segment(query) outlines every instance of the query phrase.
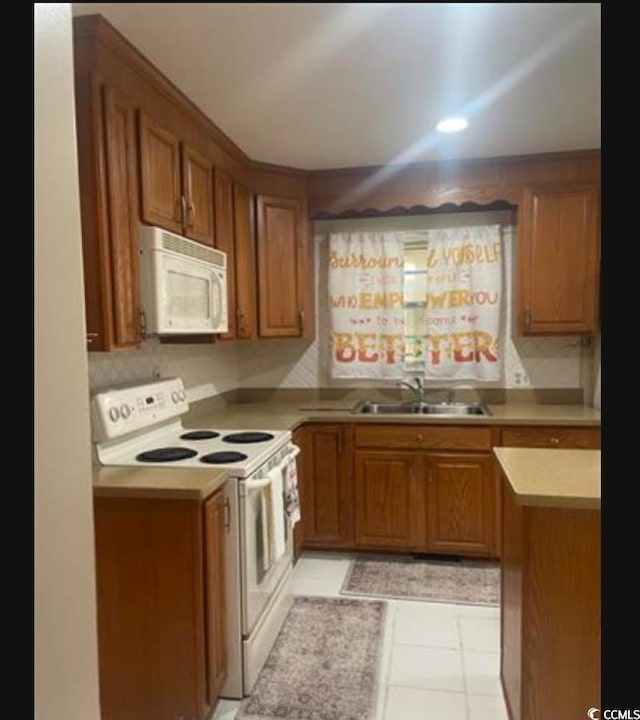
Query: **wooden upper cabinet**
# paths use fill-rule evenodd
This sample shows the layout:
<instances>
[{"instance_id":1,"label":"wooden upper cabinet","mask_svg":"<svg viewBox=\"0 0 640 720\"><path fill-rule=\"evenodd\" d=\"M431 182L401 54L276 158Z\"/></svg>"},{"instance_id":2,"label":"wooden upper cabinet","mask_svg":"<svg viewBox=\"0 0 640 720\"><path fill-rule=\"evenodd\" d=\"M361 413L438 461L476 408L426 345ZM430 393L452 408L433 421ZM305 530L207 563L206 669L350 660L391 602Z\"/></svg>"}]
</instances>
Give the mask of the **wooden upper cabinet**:
<instances>
[{"instance_id":1,"label":"wooden upper cabinet","mask_svg":"<svg viewBox=\"0 0 640 720\"><path fill-rule=\"evenodd\" d=\"M209 245L213 245L214 239L214 218L212 166L209 160L196 152L185 144L182 144L182 166L183 192L185 199L184 233L187 237Z\"/></svg>"},{"instance_id":2,"label":"wooden upper cabinet","mask_svg":"<svg viewBox=\"0 0 640 720\"><path fill-rule=\"evenodd\" d=\"M136 346L140 341L140 298L138 252L138 217L136 212L137 194L135 108L132 102L126 95L105 87L104 92L105 163L108 200L113 324L113 344L118 347Z\"/></svg>"},{"instance_id":3,"label":"wooden upper cabinet","mask_svg":"<svg viewBox=\"0 0 640 720\"><path fill-rule=\"evenodd\" d=\"M179 139L176 135L160 125L144 113L140 112L140 125L141 209L143 222L161 227L205 244L214 245L214 216L213 173L211 162Z\"/></svg>"},{"instance_id":4,"label":"wooden upper cabinet","mask_svg":"<svg viewBox=\"0 0 640 720\"><path fill-rule=\"evenodd\" d=\"M496 542L495 533L496 488L492 455L487 454L439 453L428 453L427 458L428 501L428 524L429 546L431 551L458 554L476 554L485 556L492 553Z\"/></svg>"},{"instance_id":5,"label":"wooden upper cabinet","mask_svg":"<svg viewBox=\"0 0 640 720\"><path fill-rule=\"evenodd\" d=\"M158 226L182 235L184 209L181 188L180 140L172 133L159 125L147 115L141 112L140 121L141 210L143 222Z\"/></svg>"},{"instance_id":6,"label":"wooden upper cabinet","mask_svg":"<svg viewBox=\"0 0 640 720\"><path fill-rule=\"evenodd\" d=\"M234 230L235 250L236 316L237 314L237 338L242 339L255 339L257 335L256 277L256 270L252 193L241 184L234 182L233 187Z\"/></svg>"},{"instance_id":7,"label":"wooden upper cabinet","mask_svg":"<svg viewBox=\"0 0 640 720\"><path fill-rule=\"evenodd\" d=\"M519 320L521 334L586 334L595 332L597 328L599 253L598 187L594 184L530 187L525 189L520 209L519 256Z\"/></svg>"},{"instance_id":8,"label":"wooden upper cabinet","mask_svg":"<svg viewBox=\"0 0 640 720\"><path fill-rule=\"evenodd\" d=\"M227 263L227 295L229 326L228 332L217 336L217 339L226 340L235 340L237 335L236 298L236 277L234 239L234 198L233 181L230 175L220 168L215 168L215 247L226 253Z\"/></svg>"},{"instance_id":9,"label":"wooden upper cabinet","mask_svg":"<svg viewBox=\"0 0 640 720\"><path fill-rule=\"evenodd\" d=\"M311 282L311 278L302 276L304 271L302 240L301 203L296 199L258 195L256 204L257 230L259 336L263 338L301 337L304 329L304 311L302 305L302 284Z\"/></svg>"},{"instance_id":10,"label":"wooden upper cabinet","mask_svg":"<svg viewBox=\"0 0 640 720\"><path fill-rule=\"evenodd\" d=\"M76 73L76 108L84 273L87 338L87 349L105 351L135 347L141 340L138 252L137 152L136 148L135 103L129 96L101 83L91 73Z\"/></svg>"},{"instance_id":11,"label":"wooden upper cabinet","mask_svg":"<svg viewBox=\"0 0 640 720\"><path fill-rule=\"evenodd\" d=\"M416 550L425 549L425 499L422 466L423 459L419 453L412 453L377 451L356 451L355 456L354 488L355 542L357 547L412 549Z\"/></svg>"}]
</instances>

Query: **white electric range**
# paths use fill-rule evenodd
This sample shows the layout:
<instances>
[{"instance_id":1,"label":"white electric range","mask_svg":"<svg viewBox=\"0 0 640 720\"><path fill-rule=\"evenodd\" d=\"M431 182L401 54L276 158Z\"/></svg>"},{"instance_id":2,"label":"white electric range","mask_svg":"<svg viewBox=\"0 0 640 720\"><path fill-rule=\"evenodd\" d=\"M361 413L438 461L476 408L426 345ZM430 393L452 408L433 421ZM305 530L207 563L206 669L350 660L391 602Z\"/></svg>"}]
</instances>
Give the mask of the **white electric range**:
<instances>
[{"instance_id":1,"label":"white electric range","mask_svg":"<svg viewBox=\"0 0 640 720\"><path fill-rule=\"evenodd\" d=\"M226 541L228 674L221 693L223 697L240 698L250 693L293 601L291 586L292 562L292 534L287 518L283 516L285 552L278 557L266 557L265 529L269 521L263 493L272 481L273 471L281 468L300 451L291 441L291 432L282 430L205 428L199 429L184 429L180 418L189 408L182 379L172 378L151 383L121 386L97 393L91 403L95 459L102 465L193 468L195 472L206 472L212 468L226 469L230 477L225 487L225 503L228 516Z\"/></svg>"}]
</instances>

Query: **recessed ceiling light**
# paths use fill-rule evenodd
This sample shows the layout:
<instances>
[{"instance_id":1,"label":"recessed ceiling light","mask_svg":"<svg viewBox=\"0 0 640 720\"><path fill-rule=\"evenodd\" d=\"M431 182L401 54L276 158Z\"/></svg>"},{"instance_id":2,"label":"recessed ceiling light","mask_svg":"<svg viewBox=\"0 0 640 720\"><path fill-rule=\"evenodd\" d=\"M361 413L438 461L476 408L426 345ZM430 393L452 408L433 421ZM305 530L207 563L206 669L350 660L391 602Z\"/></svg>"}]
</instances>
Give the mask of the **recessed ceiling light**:
<instances>
[{"instance_id":1,"label":"recessed ceiling light","mask_svg":"<svg viewBox=\"0 0 640 720\"><path fill-rule=\"evenodd\" d=\"M468 125L467 119L462 117L448 117L438 122L436 128L439 132L446 133L452 133L464 130Z\"/></svg>"}]
</instances>

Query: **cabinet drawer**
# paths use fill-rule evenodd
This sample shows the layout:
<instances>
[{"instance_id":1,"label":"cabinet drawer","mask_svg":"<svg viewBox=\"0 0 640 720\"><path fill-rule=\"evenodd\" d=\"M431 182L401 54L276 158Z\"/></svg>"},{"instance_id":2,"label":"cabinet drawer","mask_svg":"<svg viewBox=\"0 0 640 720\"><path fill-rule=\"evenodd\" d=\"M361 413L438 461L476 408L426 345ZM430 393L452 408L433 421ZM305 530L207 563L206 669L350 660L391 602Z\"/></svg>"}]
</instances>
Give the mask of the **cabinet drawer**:
<instances>
[{"instance_id":1,"label":"cabinet drawer","mask_svg":"<svg viewBox=\"0 0 640 720\"><path fill-rule=\"evenodd\" d=\"M425 449L478 450L491 449L491 429L487 427L464 427L423 425L419 426L399 425L357 425L355 429L355 444L358 447Z\"/></svg>"},{"instance_id":2,"label":"cabinet drawer","mask_svg":"<svg viewBox=\"0 0 640 720\"><path fill-rule=\"evenodd\" d=\"M503 429L501 436L501 446L554 448L600 449L600 428L542 427L514 427Z\"/></svg>"}]
</instances>

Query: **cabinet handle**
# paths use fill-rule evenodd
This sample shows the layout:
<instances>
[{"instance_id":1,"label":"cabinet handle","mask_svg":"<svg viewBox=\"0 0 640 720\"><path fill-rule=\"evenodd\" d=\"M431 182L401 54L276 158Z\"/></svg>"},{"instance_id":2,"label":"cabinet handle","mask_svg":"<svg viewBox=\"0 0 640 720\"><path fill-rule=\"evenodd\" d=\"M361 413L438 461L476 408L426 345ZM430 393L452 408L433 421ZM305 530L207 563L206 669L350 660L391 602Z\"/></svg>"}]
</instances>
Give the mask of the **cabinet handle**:
<instances>
[{"instance_id":1,"label":"cabinet handle","mask_svg":"<svg viewBox=\"0 0 640 720\"><path fill-rule=\"evenodd\" d=\"M304 310L300 310L298 314L300 332L303 333L304 329L304 321L305 315Z\"/></svg>"},{"instance_id":2,"label":"cabinet handle","mask_svg":"<svg viewBox=\"0 0 640 720\"><path fill-rule=\"evenodd\" d=\"M245 316L244 314L241 310L237 310L237 322L238 330L239 334L243 334L245 330Z\"/></svg>"},{"instance_id":3,"label":"cabinet handle","mask_svg":"<svg viewBox=\"0 0 640 720\"><path fill-rule=\"evenodd\" d=\"M550 439L550 443L554 445L556 445L560 444L560 439L557 437L551 437Z\"/></svg>"},{"instance_id":4,"label":"cabinet handle","mask_svg":"<svg viewBox=\"0 0 640 720\"><path fill-rule=\"evenodd\" d=\"M227 535L230 531L231 519L230 503L229 498L225 498L224 509L224 528Z\"/></svg>"},{"instance_id":5,"label":"cabinet handle","mask_svg":"<svg viewBox=\"0 0 640 720\"><path fill-rule=\"evenodd\" d=\"M182 225L185 226L186 224L187 209L186 206L187 205L185 196L181 195L179 199L180 206L181 210L181 216L180 220Z\"/></svg>"},{"instance_id":6,"label":"cabinet handle","mask_svg":"<svg viewBox=\"0 0 640 720\"><path fill-rule=\"evenodd\" d=\"M147 331L146 314L143 308L138 309L139 321L139 337L142 341L146 339Z\"/></svg>"},{"instance_id":7,"label":"cabinet handle","mask_svg":"<svg viewBox=\"0 0 640 720\"><path fill-rule=\"evenodd\" d=\"M531 312L530 308L526 308L525 311L525 327L530 330L531 324Z\"/></svg>"},{"instance_id":8,"label":"cabinet handle","mask_svg":"<svg viewBox=\"0 0 640 720\"><path fill-rule=\"evenodd\" d=\"M86 336L86 340L87 344L92 344L94 341L94 339L99 337L99 333L88 333Z\"/></svg>"},{"instance_id":9,"label":"cabinet handle","mask_svg":"<svg viewBox=\"0 0 640 720\"><path fill-rule=\"evenodd\" d=\"M417 436L416 437L418 442L420 443L424 440L424 436L421 434L417 434Z\"/></svg>"},{"instance_id":10,"label":"cabinet handle","mask_svg":"<svg viewBox=\"0 0 640 720\"><path fill-rule=\"evenodd\" d=\"M196 210L195 204L192 202L187 204L187 227L193 227L195 222Z\"/></svg>"}]
</instances>

